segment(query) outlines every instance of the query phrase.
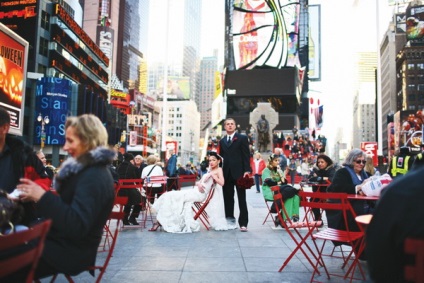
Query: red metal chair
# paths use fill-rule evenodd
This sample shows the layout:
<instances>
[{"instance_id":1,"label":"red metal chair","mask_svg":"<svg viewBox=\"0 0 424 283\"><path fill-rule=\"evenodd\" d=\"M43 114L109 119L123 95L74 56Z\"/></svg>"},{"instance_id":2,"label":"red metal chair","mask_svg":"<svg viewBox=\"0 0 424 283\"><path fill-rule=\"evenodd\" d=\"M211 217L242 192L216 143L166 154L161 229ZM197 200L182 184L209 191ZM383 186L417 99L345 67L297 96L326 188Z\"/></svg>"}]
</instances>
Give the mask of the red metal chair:
<instances>
[{"instance_id":1,"label":"red metal chair","mask_svg":"<svg viewBox=\"0 0 424 283\"><path fill-rule=\"evenodd\" d=\"M105 273L111 257L113 256L113 252L115 249L116 242L119 233L121 221L124 216L123 208L127 201L126 197L117 197L115 200L115 204L119 207L118 211L112 211L109 216L107 223L104 227L105 233L102 235L106 238L101 242L106 243L100 245L102 251L107 252L105 261L100 265L96 265L88 267L87 271L99 270L100 272L95 282L98 283L101 281L104 274ZM65 274L66 279L71 283L75 282L71 276ZM57 274L52 277L50 282L54 282L57 278Z\"/></svg>"},{"instance_id":2,"label":"red metal chair","mask_svg":"<svg viewBox=\"0 0 424 283\"><path fill-rule=\"evenodd\" d=\"M195 220L199 219L208 231L210 226L210 225L207 212L205 210L206 208L213 196L215 191L215 186L212 186L206 198L203 202L194 202L192 208L195 214L194 216L194 220Z\"/></svg>"},{"instance_id":3,"label":"red metal chair","mask_svg":"<svg viewBox=\"0 0 424 283\"><path fill-rule=\"evenodd\" d=\"M272 204L270 207L269 202L271 202L271 204L275 201L273 200L268 200L264 198L264 199L268 212L264 220L262 225L264 225L269 217L271 217L273 224L275 221L275 219L271 211L271 208Z\"/></svg>"},{"instance_id":4,"label":"red metal chair","mask_svg":"<svg viewBox=\"0 0 424 283\"><path fill-rule=\"evenodd\" d=\"M305 237L299 232L298 228L302 228L302 225L296 226L292 224L294 224L291 220L285 208L284 203L283 197L280 191L280 186L272 186L271 189L274 194L274 203L276 211L279 212L276 217L278 217L279 221L283 227L292 239L296 245L295 249L291 253L284 262L278 271L281 272L299 250L300 250L305 257L316 272L320 273L319 272L313 261L312 262L311 257L318 259L311 247L310 247L306 241L310 234L309 232ZM284 220L282 214L284 214L286 220Z\"/></svg>"},{"instance_id":5,"label":"red metal chair","mask_svg":"<svg viewBox=\"0 0 424 283\"><path fill-rule=\"evenodd\" d=\"M146 207L144 213L144 227L146 227L146 221L149 216L151 223L152 221L152 225L155 223L151 212L151 204L153 204L156 197L156 194L153 189L155 184L159 184L161 189L159 190L158 197L164 193L166 193L167 181L168 177L166 176L148 176L150 177L144 179L143 186L146 196Z\"/></svg>"},{"instance_id":6,"label":"red metal chair","mask_svg":"<svg viewBox=\"0 0 424 283\"><path fill-rule=\"evenodd\" d=\"M354 218L356 215L348 199L348 195L344 193L337 193L303 192L305 191L299 193L301 200L301 206L307 208L306 213L312 213L312 209L315 208L325 210L336 210L341 211L346 229L347 230L341 230L330 228L323 229L319 231L310 226L309 232L313 234L311 235L318 252L318 258L311 278L311 282L313 281L319 265L323 266L329 280L330 278L330 274L323 259L323 256L335 258L339 258L331 255L324 254L324 249L327 241L334 241L351 246L352 248L348 256L342 260L342 270L351 262L349 268L344 274L336 273L332 273L331 275L344 278L346 280L349 276L351 281L354 279L361 280L365 280L365 274L359 262L359 258L362 252L360 248L364 235L363 227L358 226L359 231L350 231L348 223L349 216ZM357 266L358 266L362 276L362 279L354 278L355 272ZM323 240L322 246L318 248L317 240ZM311 217L304 217L308 222ZM318 231L316 233L312 233L314 231Z\"/></svg>"},{"instance_id":7,"label":"red metal chair","mask_svg":"<svg viewBox=\"0 0 424 283\"><path fill-rule=\"evenodd\" d=\"M98 252L105 252L109 250L112 244L113 240L113 228L111 229L112 220L114 219L110 218L109 218L105 224L104 226L104 230L102 240L99 246ZM113 210L118 212L123 213L124 207L128 201L127 197L123 197L117 196L114 201L114 206ZM121 222L120 225L119 229L122 230L123 226Z\"/></svg>"},{"instance_id":8,"label":"red metal chair","mask_svg":"<svg viewBox=\"0 0 424 283\"><path fill-rule=\"evenodd\" d=\"M33 281L34 274L39 260L43 250L46 236L51 226L51 220L46 220L31 227L27 230L1 236L0 241L0 253L14 248L18 249L22 247L28 247L22 251L12 255L4 259L0 260L0 280L5 277L22 269L29 267L25 282L29 283Z\"/></svg>"},{"instance_id":9,"label":"red metal chair","mask_svg":"<svg viewBox=\"0 0 424 283\"><path fill-rule=\"evenodd\" d=\"M121 179L119 180L117 188L118 192L122 190L131 189L135 189L139 190L142 196L140 205L145 211L146 207L146 198L143 198L143 194L144 194L142 190L144 184L143 179L139 178L135 178L137 179ZM129 226L127 225L122 227L129 228L138 228L142 225L133 225Z\"/></svg>"},{"instance_id":10,"label":"red metal chair","mask_svg":"<svg viewBox=\"0 0 424 283\"><path fill-rule=\"evenodd\" d=\"M404 251L406 255L410 255L414 256L415 260L414 265L406 265L404 268L404 280L419 283L424 283L424 239L420 239L406 238L404 244Z\"/></svg>"}]
</instances>

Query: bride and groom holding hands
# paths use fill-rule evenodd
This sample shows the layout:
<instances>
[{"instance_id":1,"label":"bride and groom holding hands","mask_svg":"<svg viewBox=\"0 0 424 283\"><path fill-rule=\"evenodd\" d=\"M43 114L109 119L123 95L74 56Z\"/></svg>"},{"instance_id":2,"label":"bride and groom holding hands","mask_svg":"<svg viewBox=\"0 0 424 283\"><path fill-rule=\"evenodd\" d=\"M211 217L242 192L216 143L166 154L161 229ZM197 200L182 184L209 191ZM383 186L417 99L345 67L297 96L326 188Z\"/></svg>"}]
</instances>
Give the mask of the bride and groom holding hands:
<instances>
[{"instance_id":1,"label":"bride and groom holding hands","mask_svg":"<svg viewBox=\"0 0 424 283\"><path fill-rule=\"evenodd\" d=\"M219 145L218 152L209 152L208 157L209 163L209 167L208 171L196 185L191 190L172 191L165 193L153 204L153 208L157 213L157 221L149 231L155 231L161 226L165 231L173 233L186 233L195 232L200 230L200 226L199 222L193 219L192 206L193 202L201 202L205 200L210 190L215 187L215 192L206 209L212 229L217 230L228 230L237 228L236 220L234 216L234 192L236 189L240 213L238 223L241 232L247 232L248 218L248 212L246 200L246 189L235 186L237 179L250 173L250 156L247 136L236 133L236 121L231 118L227 118L224 122L224 127L227 134L220 140Z\"/></svg>"}]
</instances>

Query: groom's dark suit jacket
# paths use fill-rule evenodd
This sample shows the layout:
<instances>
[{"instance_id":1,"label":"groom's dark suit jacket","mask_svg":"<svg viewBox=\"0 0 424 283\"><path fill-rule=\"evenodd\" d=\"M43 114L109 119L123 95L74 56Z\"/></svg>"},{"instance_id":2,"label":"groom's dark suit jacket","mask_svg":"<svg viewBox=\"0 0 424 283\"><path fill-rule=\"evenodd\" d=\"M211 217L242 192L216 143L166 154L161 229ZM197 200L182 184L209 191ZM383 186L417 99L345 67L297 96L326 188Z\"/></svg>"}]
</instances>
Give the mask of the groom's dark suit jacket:
<instances>
[{"instance_id":1,"label":"groom's dark suit jacket","mask_svg":"<svg viewBox=\"0 0 424 283\"><path fill-rule=\"evenodd\" d=\"M220 140L219 147L219 154L224 158L223 167L223 173L225 178L231 176L233 180L236 180L242 176L246 172L251 172L250 163L250 157L248 140L247 136L235 133L232 140L230 144L227 143L227 134Z\"/></svg>"}]
</instances>

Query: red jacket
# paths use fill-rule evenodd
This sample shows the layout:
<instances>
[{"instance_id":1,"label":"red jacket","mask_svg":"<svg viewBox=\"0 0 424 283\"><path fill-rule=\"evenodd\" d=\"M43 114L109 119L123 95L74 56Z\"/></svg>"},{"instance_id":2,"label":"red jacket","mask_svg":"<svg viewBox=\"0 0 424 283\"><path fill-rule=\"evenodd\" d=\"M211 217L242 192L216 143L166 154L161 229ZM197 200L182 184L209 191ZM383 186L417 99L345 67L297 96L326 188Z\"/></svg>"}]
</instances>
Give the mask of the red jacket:
<instances>
[{"instance_id":1,"label":"red jacket","mask_svg":"<svg viewBox=\"0 0 424 283\"><path fill-rule=\"evenodd\" d=\"M252 175L257 175L255 174L262 175L262 172L266 167L265 161L262 159L259 160L258 172L257 170L256 172L256 168L254 159L255 158L251 159L251 165L252 171Z\"/></svg>"}]
</instances>

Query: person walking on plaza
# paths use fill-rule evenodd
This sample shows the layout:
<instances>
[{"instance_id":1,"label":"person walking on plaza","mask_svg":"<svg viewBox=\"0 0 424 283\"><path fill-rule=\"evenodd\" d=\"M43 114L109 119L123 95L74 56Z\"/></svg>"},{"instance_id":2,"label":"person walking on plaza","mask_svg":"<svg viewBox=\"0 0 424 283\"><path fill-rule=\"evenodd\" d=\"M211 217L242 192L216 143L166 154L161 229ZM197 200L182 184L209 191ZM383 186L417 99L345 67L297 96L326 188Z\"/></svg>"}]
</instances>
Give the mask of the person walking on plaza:
<instances>
[{"instance_id":1,"label":"person walking on plaza","mask_svg":"<svg viewBox=\"0 0 424 283\"><path fill-rule=\"evenodd\" d=\"M262 171L266 168L266 164L261 155L258 151L254 155L254 157L251 163L252 173L252 174L254 177L256 189L257 194L258 193L260 193L261 179Z\"/></svg>"},{"instance_id":2,"label":"person walking on plaza","mask_svg":"<svg viewBox=\"0 0 424 283\"><path fill-rule=\"evenodd\" d=\"M27 178L33 180L45 190L50 190L51 179L49 179L43 164L34 152L32 148L21 140L9 134L11 118L9 114L4 108L0 107L0 188L9 194L13 192L19 182L19 178ZM26 203L23 204L25 212L24 217L20 224L27 226L37 218L33 203Z\"/></svg>"},{"instance_id":3,"label":"person walking on plaza","mask_svg":"<svg viewBox=\"0 0 424 283\"><path fill-rule=\"evenodd\" d=\"M170 156L165 165L166 175L168 177L167 184L167 191L176 190L178 189L177 181L177 155L176 155L174 150L170 148L169 152Z\"/></svg>"},{"instance_id":4,"label":"person walking on plaza","mask_svg":"<svg viewBox=\"0 0 424 283\"><path fill-rule=\"evenodd\" d=\"M86 114L76 117L68 117L65 123L66 140L63 149L70 155L62 164L55 178L55 193L45 190L35 182L25 178L20 178L20 183L17 187L22 193L20 197L22 201L35 203L41 218L52 219L52 226L46 238L44 249L36 270L34 280L60 273L71 275L79 274L95 264L98 247L102 238L103 228L112 210L115 196L114 183L109 167L115 157L115 152L107 147L108 137L107 131L100 119L91 114ZM25 280L15 280L14 282L22 282Z\"/></svg>"},{"instance_id":5,"label":"person walking on plaza","mask_svg":"<svg viewBox=\"0 0 424 283\"><path fill-rule=\"evenodd\" d=\"M236 128L236 121L232 118L227 118L224 122L224 127L226 131L226 135L219 141L219 153L223 159L223 170L225 182L223 189L226 219L231 222L235 222L234 211L234 187L236 186L236 188L240 212L238 221L241 232L247 232L248 218L248 212L246 198L246 190L235 185L239 177L249 176L251 171L250 164L250 157L248 140L246 136L235 132Z\"/></svg>"}]
</instances>

